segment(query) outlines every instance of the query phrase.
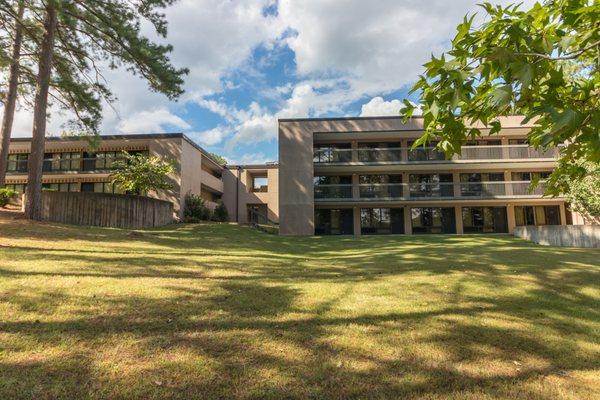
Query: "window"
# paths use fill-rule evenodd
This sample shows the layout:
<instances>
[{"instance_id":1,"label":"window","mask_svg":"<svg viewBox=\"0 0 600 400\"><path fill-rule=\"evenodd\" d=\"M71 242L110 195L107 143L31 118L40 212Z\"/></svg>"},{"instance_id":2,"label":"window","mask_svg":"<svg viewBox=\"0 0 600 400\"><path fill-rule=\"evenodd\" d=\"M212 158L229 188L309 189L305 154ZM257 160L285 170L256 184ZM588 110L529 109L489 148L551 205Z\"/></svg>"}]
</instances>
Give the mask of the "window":
<instances>
[{"instance_id":1,"label":"window","mask_svg":"<svg viewBox=\"0 0 600 400\"><path fill-rule=\"evenodd\" d=\"M8 157L7 172L28 172L28 154L10 154Z\"/></svg>"},{"instance_id":2,"label":"window","mask_svg":"<svg viewBox=\"0 0 600 400\"><path fill-rule=\"evenodd\" d=\"M80 190L80 184L75 182L76 183L43 183L42 186L42 190L46 191L67 192L79 192Z\"/></svg>"},{"instance_id":3,"label":"window","mask_svg":"<svg viewBox=\"0 0 600 400\"><path fill-rule=\"evenodd\" d=\"M313 146L313 162L317 163L350 162L352 159L352 155L351 146L348 142L343 144L321 144Z\"/></svg>"},{"instance_id":4,"label":"window","mask_svg":"<svg viewBox=\"0 0 600 400\"><path fill-rule=\"evenodd\" d=\"M268 177L266 176L252 176L252 191L255 192L268 192Z\"/></svg>"},{"instance_id":5,"label":"window","mask_svg":"<svg viewBox=\"0 0 600 400\"><path fill-rule=\"evenodd\" d=\"M561 225L560 210L559 206L515 206L515 216L516 226L537 225Z\"/></svg>"},{"instance_id":6,"label":"window","mask_svg":"<svg viewBox=\"0 0 600 400\"><path fill-rule=\"evenodd\" d=\"M456 229L454 208L435 208L427 207L425 208L412 208L411 211L412 225L413 233L456 233Z\"/></svg>"},{"instance_id":7,"label":"window","mask_svg":"<svg viewBox=\"0 0 600 400\"><path fill-rule=\"evenodd\" d=\"M409 174L410 190L410 197L453 197L454 195L453 179L452 174Z\"/></svg>"},{"instance_id":8,"label":"window","mask_svg":"<svg viewBox=\"0 0 600 400\"><path fill-rule=\"evenodd\" d=\"M361 208L361 233L366 235L371 234L399 234L404 233L404 227L403 208Z\"/></svg>"},{"instance_id":9,"label":"window","mask_svg":"<svg viewBox=\"0 0 600 400\"><path fill-rule=\"evenodd\" d=\"M26 185L24 184L6 184L5 187L14 191L17 193L24 193L26 189Z\"/></svg>"},{"instance_id":10,"label":"window","mask_svg":"<svg viewBox=\"0 0 600 400\"><path fill-rule=\"evenodd\" d=\"M505 207L462 207L462 214L464 233L508 233L507 215Z\"/></svg>"},{"instance_id":11,"label":"window","mask_svg":"<svg viewBox=\"0 0 600 400\"><path fill-rule=\"evenodd\" d=\"M81 182L81 192L109 193L122 194L123 192L118 186L110 182Z\"/></svg>"},{"instance_id":12,"label":"window","mask_svg":"<svg viewBox=\"0 0 600 400\"><path fill-rule=\"evenodd\" d=\"M353 209L315 209L315 235L346 235L353 234Z\"/></svg>"},{"instance_id":13,"label":"window","mask_svg":"<svg viewBox=\"0 0 600 400\"><path fill-rule=\"evenodd\" d=\"M81 169L81 153L77 152L59 152L57 153L45 153L44 156L43 167L43 171L47 172L56 171L77 171Z\"/></svg>"},{"instance_id":14,"label":"window","mask_svg":"<svg viewBox=\"0 0 600 400\"><path fill-rule=\"evenodd\" d=\"M367 142L367 143L358 143L358 161L363 162L392 162L401 160L401 142Z\"/></svg>"}]
</instances>

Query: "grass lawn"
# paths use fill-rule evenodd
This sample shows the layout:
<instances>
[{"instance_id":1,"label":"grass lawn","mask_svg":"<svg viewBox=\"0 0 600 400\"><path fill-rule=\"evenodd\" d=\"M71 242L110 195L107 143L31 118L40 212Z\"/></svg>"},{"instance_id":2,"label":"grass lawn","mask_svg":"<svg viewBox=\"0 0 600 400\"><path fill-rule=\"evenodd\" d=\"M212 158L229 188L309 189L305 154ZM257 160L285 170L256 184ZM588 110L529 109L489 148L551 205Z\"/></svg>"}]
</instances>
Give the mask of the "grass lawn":
<instances>
[{"instance_id":1,"label":"grass lawn","mask_svg":"<svg viewBox=\"0 0 600 400\"><path fill-rule=\"evenodd\" d=\"M329 399L596 399L600 396L600 250L543 247L504 236L465 236L369 237L357 240L349 237L285 238L231 225L180 225L133 234L123 230L71 227L9 220L0 218L0 399L163 399L271 399L294 398Z\"/></svg>"}]
</instances>

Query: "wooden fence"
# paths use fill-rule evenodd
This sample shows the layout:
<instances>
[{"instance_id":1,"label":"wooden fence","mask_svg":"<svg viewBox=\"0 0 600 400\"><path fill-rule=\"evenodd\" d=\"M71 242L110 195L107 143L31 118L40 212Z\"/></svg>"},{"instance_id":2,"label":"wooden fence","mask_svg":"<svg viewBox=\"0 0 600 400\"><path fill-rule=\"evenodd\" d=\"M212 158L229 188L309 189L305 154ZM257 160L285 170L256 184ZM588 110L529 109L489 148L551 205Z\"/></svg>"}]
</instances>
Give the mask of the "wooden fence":
<instances>
[{"instance_id":1,"label":"wooden fence","mask_svg":"<svg viewBox=\"0 0 600 400\"><path fill-rule=\"evenodd\" d=\"M92 193L76 193L54 192L44 191L42 195L42 220L70 224L135 229L163 226L173 222L173 203L148 197L114 194Z\"/></svg>"}]
</instances>

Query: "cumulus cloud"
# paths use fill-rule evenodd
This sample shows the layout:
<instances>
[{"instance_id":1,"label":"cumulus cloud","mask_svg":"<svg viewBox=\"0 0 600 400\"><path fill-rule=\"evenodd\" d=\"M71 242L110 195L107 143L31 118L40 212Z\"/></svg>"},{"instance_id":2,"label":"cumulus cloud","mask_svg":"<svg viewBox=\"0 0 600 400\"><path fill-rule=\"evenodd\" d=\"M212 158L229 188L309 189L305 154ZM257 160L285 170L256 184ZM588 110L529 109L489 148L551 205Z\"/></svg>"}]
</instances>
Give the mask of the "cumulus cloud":
<instances>
[{"instance_id":1,"label":"cumulus cloud","mask_svg":"<svg viewBox=\"0 0 600 400\"><path fill-rule=\"evenodd\" d=\"M118 131L124 133L137 133L164 132L166 126L173 127L185 130L190 129L191 125L178 116L172 113L165 108L153 109L155 110L140 111L121 121L118 126Z\"/></svg>"},{"instance_id":2,"label":"cumulus cloud","mask_svg":"<svg viewBox=\"0 0 600 400\"><path fill-rule=\"evenodd\" d=\"M390 101L386 101L381 97L373 97L368 103L362 105L361 110L360 116L364 117L367 116L398 116L403 103L396 99Z\"/></svg>"},{"instance_id":3,"label":"cumulus cloud","mask_svg":"<svg viewBox=\"0 0 600 400\"><path fill-rule=\"evenodd\" d=\"M211 146L216 145L222 142L225 138L231 134L231 131L227 127L219 126L218 127L204 131L200 132L190 132L186 133L187 136L201 144L207 146Z\"/></svg>"}]
</instances>

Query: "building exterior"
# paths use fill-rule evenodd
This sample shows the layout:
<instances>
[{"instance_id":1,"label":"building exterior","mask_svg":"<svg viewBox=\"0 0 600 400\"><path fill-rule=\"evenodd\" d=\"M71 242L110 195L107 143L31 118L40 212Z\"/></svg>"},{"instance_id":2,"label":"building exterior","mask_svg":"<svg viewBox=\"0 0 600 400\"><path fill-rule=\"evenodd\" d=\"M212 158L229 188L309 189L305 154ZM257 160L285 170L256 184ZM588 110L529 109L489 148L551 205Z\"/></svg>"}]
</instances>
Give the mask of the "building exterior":
<instances>
[{"instance_id":1,"label":"building exterior","mask_svg":"<svg viewBox=\"0 0 600 400\"><path fill-rule=\"evenodd\" d=\"M181 133L168 134L124 135L101 136L99 146L93 150L86 138L76 137L56 138L52 137L46 138L45 157L43 169L43 187L50 190L114 193L119 191L110 181L112 163L120 157L122 151L159 156L174 163L175 171L169 178L172 188L147 195L173 202L176 215L182 218L184 198L188 192L198 195L205 199L209 207L215 207L218 200L222 197L224 189L222 177L224 169L207 152ZM14 138L10 142L6 186L22 193L27 182L27 161L30 150L31 138Z\"/></svg>"},{"instance_id":2,"label":"building exterior","mask_svg":"<svg viewBox=\"0 0 600 400\"><path fill-rule=\"evenodd\" d=\"M422 118L413 118L406 124L398 117L299 119L283 119L279 121L279 209L280 235L340 234L485 233L511 233L517 225L562 225L572 223L572 217L565 206L564 198L543 198L543 184L530 193L529 189L532 179L545 179L555 166L559 150L539 151L527 145L526 136L531 126L521 125L521 116L503 118L501 133L491 136L484 136L464 146L461 154L450 159L430 147L411 150L412 143L423 133ZM489 130L479 125L484 133Z\"/></svg>"},{"instance_id":3,"label":"building exterior","mask_svg":"<svg viewBox=\"0 0 600 400\"><path fill-rule=\"evenodd\" d=\"M257 223L264 224L271 223L278 224L279 218L278 167L276 163L257 165L239 165L227 166L223 173L223 180L225 193L223 200L228 212L231 221L241 223Z\"/></svg>"}]
</instances>

